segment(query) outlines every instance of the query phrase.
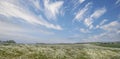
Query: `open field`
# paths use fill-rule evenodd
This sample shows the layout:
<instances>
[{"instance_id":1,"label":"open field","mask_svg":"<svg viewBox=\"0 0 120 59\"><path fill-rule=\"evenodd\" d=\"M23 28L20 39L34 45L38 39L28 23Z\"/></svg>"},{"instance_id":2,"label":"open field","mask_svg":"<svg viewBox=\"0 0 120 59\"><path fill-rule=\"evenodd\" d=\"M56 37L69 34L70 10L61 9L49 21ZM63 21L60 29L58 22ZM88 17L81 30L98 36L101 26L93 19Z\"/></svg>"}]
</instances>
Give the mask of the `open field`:
<instances>
[{"instance_id":1,"label":"open field","mask_svg":"<svg viewBox=\"0 0 120 59\"><path fill-rule=\"evenodd\" d=\"M108 47L116 48L120 48L120 42L114 42L110 43L92 43L99 46Z\"/></svg>"},{"instance_id":2,"label":"open field","mask_svg":"<svg viewBox=\"0 0 120 59\"><path fill-rule=\"evenodd\" d=\"M9 45L0 44L0 59L120 59L120 48L104 47L91 44L64 44L66 45L62 44L49 44L51 45L43 44L44 45L36 44L7 44Z\"/></svg>"}]
</instances>

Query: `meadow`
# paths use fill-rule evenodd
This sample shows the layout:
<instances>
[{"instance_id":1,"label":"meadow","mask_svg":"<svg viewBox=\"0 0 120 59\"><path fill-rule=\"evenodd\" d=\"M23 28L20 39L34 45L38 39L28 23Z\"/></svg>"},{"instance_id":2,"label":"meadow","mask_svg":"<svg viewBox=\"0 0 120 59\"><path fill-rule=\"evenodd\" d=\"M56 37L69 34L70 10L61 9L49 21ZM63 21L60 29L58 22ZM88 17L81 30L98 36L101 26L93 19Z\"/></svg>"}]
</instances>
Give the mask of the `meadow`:
<instances>
[{"instance_id":1,"label":"meadow","mask_svg":"<svg viewBox=\"0 0 120 59\"><path fill-rule=\"evenodd\" d=\"M94 44L0 44L0 59L120 59L120 50L119 46L117 49L117 47L113 48L115 47L107 47Z\"/></svg>"}]
</instances>

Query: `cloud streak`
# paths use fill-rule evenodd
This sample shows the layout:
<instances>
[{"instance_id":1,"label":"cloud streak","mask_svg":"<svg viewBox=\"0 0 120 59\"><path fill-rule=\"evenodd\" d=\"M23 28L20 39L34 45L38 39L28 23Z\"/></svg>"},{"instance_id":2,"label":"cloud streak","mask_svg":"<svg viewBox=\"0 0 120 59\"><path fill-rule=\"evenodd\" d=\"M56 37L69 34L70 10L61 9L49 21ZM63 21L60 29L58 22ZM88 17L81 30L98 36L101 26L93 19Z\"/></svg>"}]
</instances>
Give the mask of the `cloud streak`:
<instances>
[{"instance_id":1,"label":"cloud streak","mask_svg":"<svg viewBox=\"0 0 120 59\"><path fill-rule=\"evenodd\" d=\"M90 28L90 29L93 28L92 22L93 24L94 20L99 18L100 17L107 11L105 7L104 7L102 8L101 8L97 10L94 11L90 16L91 17L89 17L84 20L84 24Z\"/></svg>"},{"instance_id":2,"label":"cloud streak","mask_svg":"<svg viewBox=\"0 0 120 59\"><path fill-rule=\"evenodd\" d=\"M115 4L119 6L120 6L120 0L117 0Z\"/></svg>"},{"instance_id":3,"label":"cloud streak","mask_svg":"<svg viewBox=\"0 0 120 59\"><path fill-rule=\"evenodd\" d=\"M80 10L79 10L74 19L75 20L79 21L83 19L85 15L85 14L89 9L92 3L89 3L85 5L85 7Z\"/></svg>"},{"instance_id":4,"label":"cloud streak","mask_svg":"<svg viewBox=\"0 0 120 59\"><path fill-rule=\"evenodd\" d=\"M105 19L104 20L100 22L100 24L96 26L96 29L101 27L103 25L109 20Z\"/></svg>"},{"instance_id":5,"label":"cloud streak","mask_svg":"<svg viewBox=\"0 0 120 59\"><path fill-rule=\"evenodd\" d=\"M116 32L120 31L120 25L119 27L120 23L118 21L114 21L110 23L102 26L100 28L106 31L111 32Z\"/></svg>"},{"instance_id":6,"label":"cloud streak","mask_svg":"<svg viewBox=\"0 0 120 59\"><path fill-rule=\"evenodd\" d=\"M59 25L54 25L54 24L52 24L44 20L44 18L41 17L40 19L37 15L34 14L33 12L28 9L26 7L24 7L25 6L20 4L20 5L15 5L15 3L19 3L19 1L17 1L15 3L9 2L9 1L4 1L4 0L2 0L0 1L0 14L10 18L10 19L11 17L20 18L21 20L25 21L31 24L38 24L38 25L41 25L47 27L47 28L55 29L55 30L62 30L62 28ZM43 18L41 19L41 18ZM22 6L22 7L21 6ZM29 6L28 6L29 7ZM26 9L25 8L26 8Z\"/></svg>"},{"instance_id":7,"label":"cloud streak","mask_svg":"<svg viewBox=\"0 0 120 59\"><path fill-rule=\"evenodd\" d=\"M80 3L82 3L86 0L79 0Z\"/></svg>"},{"instance_id":8,"label":"cloud streak","mask_svg":"<svg viewBox=\"0 0 120 59\"><path fill-rule=\"evenodd\" d=\"M105 7L101 8L95 11L90 17L93 18L97 19L98 18L101 16L107 11Z\"/></svg>"},{"instance_id":9,"label":"cloud streak","mask_svg":"<svg viewBox=\"0 0 120 59\"><path fill-rule=\"evenodd\" d=\"M44 10L45 8L44 12L47 18L50 19L56 19L58 14L60 13L60 11L59 13L60 9L62 6L64 2L63 1L51 2L48 0L44 0L44 8L45 6Z\"/></svg>"},{"instance_id":10,"label":"cloud streak","mask_svg":"<svg viewBox=\"0 0 120 59\"><path fill-rule=\"evenodd\" d=\"M120 34L120 26L119 28L120 23L117 21L113 21L113 22L103 25L102 25L99 27L105 31L106 32L103 32L100 34L92 36L85 40L91 40L91 42L93 42L100 41L98 42L107 41L105 42L112 41L119 41L120 36L119 38Z\"/></svg>"}]
</instances>

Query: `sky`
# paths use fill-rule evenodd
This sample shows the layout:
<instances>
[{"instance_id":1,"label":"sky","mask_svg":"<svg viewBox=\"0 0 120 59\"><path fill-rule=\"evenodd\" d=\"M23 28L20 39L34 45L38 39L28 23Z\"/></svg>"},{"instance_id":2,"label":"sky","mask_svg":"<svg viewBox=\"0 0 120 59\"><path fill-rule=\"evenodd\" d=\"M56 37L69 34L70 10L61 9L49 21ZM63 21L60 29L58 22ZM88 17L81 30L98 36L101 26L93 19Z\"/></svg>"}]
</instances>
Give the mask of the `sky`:
<instances>
[{"instance_id":1,"label":"sky","mask_svg":"<svg viewBox=\"0 0 120 59\"><path fill-rule=\"evenodd\" d=\"M70 43L89 42L107 42L120 41L120 0L0 0L0 40L14 40L18 43Z\"/></svg>"}]
</instances>

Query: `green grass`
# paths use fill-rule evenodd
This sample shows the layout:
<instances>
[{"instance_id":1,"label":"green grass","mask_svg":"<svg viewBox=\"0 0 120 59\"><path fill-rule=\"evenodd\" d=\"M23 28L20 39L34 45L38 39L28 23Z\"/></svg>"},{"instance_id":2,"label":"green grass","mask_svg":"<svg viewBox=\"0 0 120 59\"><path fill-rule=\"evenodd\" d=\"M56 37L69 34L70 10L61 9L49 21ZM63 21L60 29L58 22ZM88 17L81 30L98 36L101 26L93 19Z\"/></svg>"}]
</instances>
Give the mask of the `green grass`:
<instances>
[{"instance_id":1,"label":"green grass","mask_svg":"<svg viewBox=\"0 0 120 59\"><path fill-rule=\"evenodd\" d=\"M112 48L97 46L90 44L70 44L62 45L64 44L60 45L61 44L42 45L36 44L38 45L33 44L35 45L30 44L32 45L26 44L10 44L6 45L0 44L0 59L120 59L120 49L118 48Z\"/></svg>"},{"instance_id":2,"label":"green grass","mask_svg":"<svg viewBox=\"0 0 120 59\"><path fill-rule=\"evenodd\" d=\"M120 42L118 43L95 43L95 45L106 47L119 48L120 48Z\"/></svg>"}]
</instances>

